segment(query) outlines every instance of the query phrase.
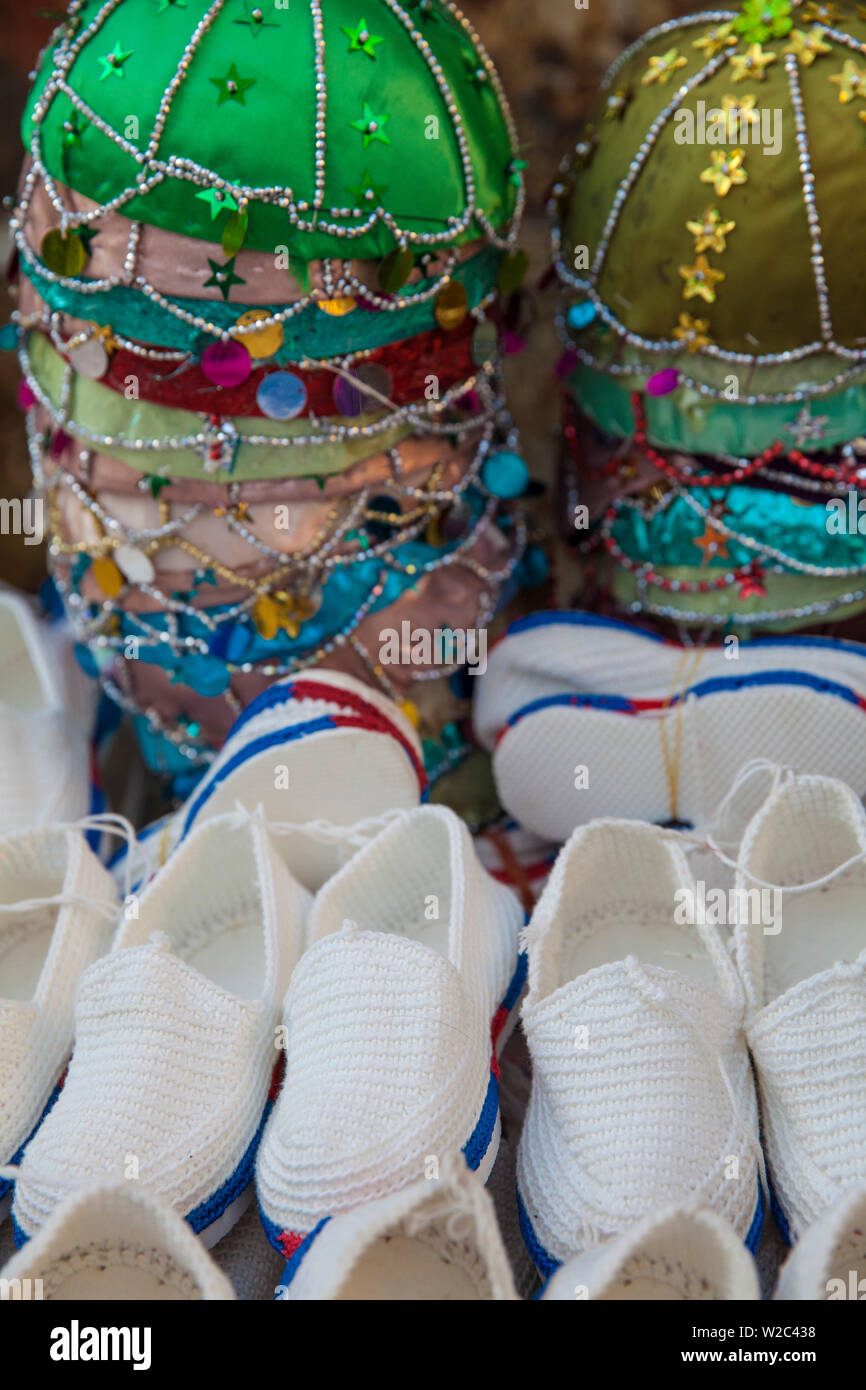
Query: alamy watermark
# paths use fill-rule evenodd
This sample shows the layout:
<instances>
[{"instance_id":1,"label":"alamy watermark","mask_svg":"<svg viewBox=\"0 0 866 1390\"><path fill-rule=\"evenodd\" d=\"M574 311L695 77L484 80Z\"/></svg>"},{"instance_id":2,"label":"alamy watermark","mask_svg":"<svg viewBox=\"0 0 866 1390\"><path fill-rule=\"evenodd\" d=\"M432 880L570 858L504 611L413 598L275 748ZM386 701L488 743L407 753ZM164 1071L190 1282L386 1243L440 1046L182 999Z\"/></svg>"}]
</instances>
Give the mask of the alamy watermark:
<instances>
[{"instance_id":1,"label":"alamy watermark","mask_svg":"<svg viewBox=\"0 0 866 1390\"><path fill-rule=\"evenodd\" d=\"M487 630L482 628L413 628L409 620L402 620L399 632L394 628L383 629L380 634L379 660L382 665L413 665L427 667L468 667L471 675L484 674L487 668Z\"/></svg>"},{"instance_id":2,"label":"alamy watermark","mask_svg":"<svg viewBox=\"0 0 866 1390\"><path fill-rule=\"evenodd\" d=\"M706 101L698 100L695 109L679 108L674 114L674 140L677 145L738 146L759 145L765 155L775 156L781 153L783 137L781 108L758 108L754 103L754 98L746 96L740 100L733 97L724 98L722 107L708 107Z\"/></svg>"},{"instance_id":3,"label":"alamy watermark","mask_svg":"<svg viewBox=\"0 0 866 1390\"><path fill-rule=\"evenodd\" d=\"M24 545L41 545L44 538L44 504L41 498L26 497L9 499L0 498L0 536L15 535L24 536Z\"/></svg>"},{"instance_id":4,"label":"alamy watermark","mask_svg":"<svg viewBox=\"0 0 866 1390\"><path fill-rule=\"evenodd\" d=\"M748 925L762 927L764 935L777 936L782 928L782 891L777 888L728 889L708 888L704 880L697 880L694 887L678 889L675 893L674 921L679 925L696 925L701 924L725 926Z\"/></svg>"}]
</instances>

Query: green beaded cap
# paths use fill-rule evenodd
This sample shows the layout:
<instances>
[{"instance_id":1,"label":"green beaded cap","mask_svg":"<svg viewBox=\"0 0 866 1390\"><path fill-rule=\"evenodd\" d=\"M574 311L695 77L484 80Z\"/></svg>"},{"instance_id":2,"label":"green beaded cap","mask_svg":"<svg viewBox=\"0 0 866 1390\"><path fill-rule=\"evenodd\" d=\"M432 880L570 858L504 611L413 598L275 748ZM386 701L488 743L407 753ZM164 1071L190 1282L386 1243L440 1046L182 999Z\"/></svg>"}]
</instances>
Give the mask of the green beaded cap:
<instances>
[{"instance_id":1,"label":"green beaded cap","mask_svg":"<svg viewBox=\"0 0 866 1390\"><path fill-rule=\"evenodd\" d=\"M209 241L219 240L232 213L249 214L241 235L246 247L265 251L286 245L303 262L331 257L382 258L399 242L420 247L456 245L484 236L497 244L513 243L523 199L522 172L512 120L495 69L465 18L443 0L217 0L75 0L45 53L23 120L23 142L50 177L138 222Z\"/></svg>"},{"instance_id":2,"label":"green beaded cap","mask_svg":"<svg viewBox=\"0 0 866 1390\"><path fill-rule=\"evenodd\" d=\"M858 218L866 162L866 9L853 3L813 3L809 0L745 0L744 5L669 22L641 37L608 72L597 107L555 190L553 208L559 272L573 306L569 332L585 363L620 375L634 367L632 385L641 385L663 368L675 367L694 388L723 402L733 398L729 374L737 374L741 398L776 400L828 395L866 372L866 251Z\"/></svg>"}]
</instances>

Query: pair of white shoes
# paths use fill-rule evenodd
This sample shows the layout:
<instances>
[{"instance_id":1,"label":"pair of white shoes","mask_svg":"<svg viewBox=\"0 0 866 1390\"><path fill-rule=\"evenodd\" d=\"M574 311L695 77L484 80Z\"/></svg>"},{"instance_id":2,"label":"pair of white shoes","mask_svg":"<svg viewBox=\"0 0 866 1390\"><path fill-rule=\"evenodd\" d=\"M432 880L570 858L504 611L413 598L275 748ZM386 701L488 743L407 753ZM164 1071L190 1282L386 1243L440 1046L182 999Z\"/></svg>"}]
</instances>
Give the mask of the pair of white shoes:
<instances>
[{"instance_id":1,"label":"pair of white shoes","mask_svg":"<svg viewBox=\"0 0 866 1390\"><path fill-rule=\"evenodd\" d=\"M106 1178L130 1178L172 1207L210 1247L231 1227L250 1198L254 1168L265 1231L288 1261L330 1217L389 1195L423 1177L431 1158L460 1150L468 1167L487 1177L499 1146L498 1058L524 982L517 944L523 913L511 892L484 872L463 822L445 808L421 807L391 822L325 885L314 901L293 877L264 821L244 813L210 818L195 826L126 913L108 954L89 966L78 979L74 1053L62 1092L28 1144L15 1175L14 1221L19 1244L46 1226L69 1194Z\"/></svg>"},{"instance_id":2,"label":"pair of white shoes","mask_svg":"<svg viewBox=\"0 0 866 1390\"><path fill-rule=\"evenodd\" d=\"M754 757L798 767L801 772L846 779L861 796L866 792L866 648L853 643L811 638L764 639L711 648L683 648L615 622L585 614L551 612L520 620L492 650L486 674L477 681L473 719L478 740L493 751L493 767L500 803L525 829L562 844L576 827L600 817L626 817L654 822L681 821L701 828L729 790L740 767Z\"/></svg>"},{"instance_id":3,"label":"pair of white shoes","mask_svg":"<svg viewBox=\"0 0 866 1390\"><path fill-rule=\"evenodd\" d=\"M765 1153L774 1210L788 1241L798 1240L866 1180L866 814L856 794L842 782L780 774L740 841L734 899L721 900L696 884L682 837L649 825L604 820L578 830L564 847L526 933L530 983L521 1014L533 1067L532 1090L518 1155L518 1185L523 1235L541 1273L550 1277L573 1253L620 1237L654 1212L689 1196L721 1215L752 1250L762 1223L761 1172ZM720 907L732 927L730 939L719 925Z\"/></svg>"}]
</instances>

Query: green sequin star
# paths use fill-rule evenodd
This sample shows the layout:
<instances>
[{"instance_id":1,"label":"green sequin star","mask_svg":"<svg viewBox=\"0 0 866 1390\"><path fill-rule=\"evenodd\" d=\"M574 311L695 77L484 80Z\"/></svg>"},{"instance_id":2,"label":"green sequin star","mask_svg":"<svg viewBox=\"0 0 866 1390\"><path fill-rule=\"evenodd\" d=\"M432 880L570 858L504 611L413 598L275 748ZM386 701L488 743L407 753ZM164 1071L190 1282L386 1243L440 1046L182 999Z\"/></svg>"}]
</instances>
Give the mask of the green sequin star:
<instances>
[{"instance_id":1,"label":"green sequin star","mask_svg":"<svg viewBox=\"0 0 866 1390\"><path fill-rule=\"evenodd\" d=\"M80 147L81 138L89 126L89 121L79 112L73 111L63 123L63 148Z\"/></svg>"},{"instance_id":2,"label":"green sequin star","mask_svg":"<svg viewBox=\"0 0 866 1390\"><path fill-rule=\"evenodd\" d=\"M166 478L153 474L149 480L149 488L153 497L157 500L163 487L169 486L170 480Z\"/></svg>"},{"instance_id":3,"label":"green sequin star","mask_svg":"<svg viewBox=\"0 0 866 1390\"><path fill-rule=\"evenodd\" d=\"M528 167L528 161L515 158L510 161L507 167L507 172L510 182L516 187L520 187L522 181L521 178L522 171Z\"/></svg>"},{"instance_id":4,"label":"green sequin star","mask_svg":"<svg viewBox=\"0 0 866 1390\"><path fill-rule=\"evenodd\" d=\"M263 10L259 5L252 8L247 7L248 11L246 17L233 20L236 24L248 26L252 35L257 38L265 27L280 27L271 19L266 19Z\"/></svg>"},{"instance_id":5,"label":"green sequin star","mask_svg":"<svg viewBox=\"0 0 866 1390\"><path fill-rule=\"evenodd\" d=\"M463 62L468 74L471 84L481 89L491 86L489 74L480 57L473 50L465 50L463 54Z\"/></svg>"},{"instance_id":6,"label":"green sequin star","mask_svg":"<svg viewBox=\"0 0 866 1390\"><path fill-rule=\"evenodd\" d=\"M112 75L122 78L124 74L123 65L132 56L133 50L124 51L119 41L111 53L99 59L103 69L99 79L101 81Z\"/></svg>"},{"instance_id":7,"label":"green sequin star","mask_svg":"<svg viewBox=\"0 0 866 1390\"><path fill-rule=\"evenodd\" d=\"M369 172L365 169L360 185L356 186L347 186L347 191L354 195L360 205L366 205L371 206L380 204L383 196L387 192L388 186L375 184Z\"/></svg>"},{"instance_id":8,"label":"green sequin star","mask_svg":"<svg viewBox=\"0 0 866 1390\"><path fill-rule=\"evenodd\" d=\"M231 288L235 285L246 284L245 280L235 274L235 256L221 264L208 258L208 263L212 272L211 278L204 282L205 287L218 287L225 301L228 299Z\"/></svg>"},{"instance_id":9,"label":"green sequin star","mask_svg":"<svg viewBox=\"0 0 866 1390\"><path fill-rule=\"evenodd\" d=\"M341 30L350 40L349 52L357 51L362 52L375 59L375 48L383 39L370 33L365 19L361 18L357 26L354 30L347 26L341 26Z\"/></svg>"},{"instance_id":10,"label":"green sequin star","mask_svg":"<svg viewBox=\"0 0 866 1390\"><path fill-rule=\"evenodd\" d=\"M229 100L235 101L245 106L245 98L244 93L254 84L255 79L241 78L233 62L225 78L210 77L210 82L218 88L220 92L218 106Z\"/></svg>"},{"instance_id":11,"label":"green sequin star","mask_svg":"<svg viewBox=\"0 0 866 1390\"><path fill-rule=\"evenodd\" d=\"M390 139L384 134L382 127L389 121L389 116L385 114L379 115L373 112L368 103L364 101L363 114L359 120L350 122L350 126L360 132L363 136L365 151L373 141L391 144Z\"/></svg>"},{"instance_id":12,"label":"green sequin star","mask_svg":"<svg viewBox=\"0 0 866 1390\"><path fill-rule=\"evenodd\" d=\"M195 195L197 199L207 202L210 207L212 221L223 211L237 211L238 204L230 193L223 189L210 188L202 191Z\"/></svg>"},{"instance_id":13,"label":"green sequin star","mask_svg":"<svg viewBox=\"0 0 866 1390\"><path fill-rule=\"evenodd\" d=\"M159 6L157 13L161 14L170 8L187 8L187 0L158 0Z\"/></svg>"}]
</instances>

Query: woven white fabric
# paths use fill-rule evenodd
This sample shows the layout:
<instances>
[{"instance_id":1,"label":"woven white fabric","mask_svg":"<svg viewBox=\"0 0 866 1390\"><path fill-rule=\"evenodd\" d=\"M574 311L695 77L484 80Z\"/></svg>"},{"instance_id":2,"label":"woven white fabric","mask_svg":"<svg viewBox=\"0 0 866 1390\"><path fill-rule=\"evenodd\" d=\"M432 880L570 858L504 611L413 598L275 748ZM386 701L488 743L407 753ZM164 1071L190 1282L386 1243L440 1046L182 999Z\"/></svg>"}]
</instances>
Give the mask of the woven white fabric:
<instances>
[{"instance_id":1,"label":"woven white fabric","mask_svg":"<svg viewBox=\"0 0 866 1390\"><path fill-rule=\"evenodd\" d=\"M756 1264L729 1223L710 1209L688 1204L654 1213L628 1229L622 1236L594 1247L566 1261L545 1286L542 1300L660 1301L756 1300L760 1297Z\"/></svg>"},{"instance_id":2,"label":"woven white fabric","mask_svg":"<svg viewBox=\"0 0 866 1390\"><path fill-rule=\"evenodd\" d=\"M781 781L747 828L739 853L738 889L745 893L762 882L781 887L777 930L743 922L735 927L737 963L749 997L747 1034L759 1082L764 1146L775 1194L795 1239L849 1188L866 1182L866 813L851 787L824 778L788 776Z\"/></svg>"},{"instance_id":3,"label":"woven white fabric","mask_svg":"<svg viewBox=\"0 0 866 1390\"><path fill-rule=\"evenodd\" d=\"M693 696L662 712L626 713L560 704L530 713L505 731L494 752L493 765L500 802L524 827L550 839L564 841L575 827L602 816L630 817L651 821L681 820L705 827L744 763L759 758L832 777L845 776L858 792L866 792L866 718L859 702L796 684L768 684Z\"/></svg>"},{"instance_id":4,"label":"woven white fabric","mask_svg":"<svg viewBox=\"0 0 866 1390\"><path fill-rule=\"evenodd\" d=\"M58 898L60 902L13 911L0 910L0 1163L9 1163L36 1126L72 1052L75 997L81 974L109 945L119 909L114 882L89 848L82 833L69 829L42 829L14 835L0 842L0 906Z\"/></svg>"},{"instance_id":5,"label":"woven white fabric","mask_svg":"<svg viewBox=\"0 0 866 1390\"><path fill-rule=\"evenodd\" d=\"M287 1058L285 1082L264 1134L257 1164L257 1186L262 1213L279 1232L309 1233L322 1219L384 1196L424 1175L426 1158L464 1147L479 1124L491 1078L491 1023L514 978L522 911L509 890L491 880L480 865L464 822L444 807L422 807L390 824L319 892L310 920L307 951L295 972L284 1006ZM490 1135L478 1160L486 1174L495 1156L496 1138Z\"/></svg>"},{"instance_id":6,"label":"woven white fabric","mask_svg":"<svg viewBox=\"0 0 866 1390\"><path fill-rule=\"evenodd\" d=\"M866 1297L866 1183L846 1192L802 1234L780 1271L774 1298L780 1300L863 1301Z\"/></svg>"},{"instance_id":7,"label":"woven white fabric","mask_svg":"<svg viewBox=\"0 0 866 1390\"><path fill-rule=\"evenodd\" d=\"M676 923L677 893L696 889L684 853L670 836L651 826L607 820L578 830L564 847L527 930L530 985L521 1016L532 1060L532 1091L518 1152L518 1188L538 1249L527 1239L543 1272L586 1247L619 1233L660 1207L695 1196L726 1218L743 1240L749 1233L758 1201L756 1099L742 1032L744 992L716 927Z\"/></svg>"},{"instance_id":8,"label":"woven white fabric","mask_svg":"<svg viewBox=\"0 0 866 1390\"><path fill-rule=\"evenodd\" d=\"M393 702L349 676L325 671L302 672L289 681L277 682L267 693L272 703L237 726L183 808L142 833L136 877L145 882L167 858L186 830L206 819L233 811L238 804L253 812L258 806L271 822L301 824L320 820L346 827L395 809L408 809L418 804L421 791L418 776L404 747L392 734L371 728L334 728L292 737L293 730L327 716L354 715L365 710L373 717L386 718L413 751L420 765L424 759L416 730ZM330 844L298 830L277 840L282 858L292 874L310 891L316 891L352 853L351 845ZM298 688L309 691L324 685L344 694L320 698L292 693ZM112 865L116 877L125 871L123 854Z\"/></svg>"},{"instance_id":9,"label":"woven white fabric","mask_svg":"<svg viewBox=\"0 0 866 1390\"><path fill-rule=\"evenodd\" d=\"M329 1221L304 1255L293 1278L281 1289L279 1297L289 1301L330 1300L518 1300L491 1198L476 1175L468 1169L462 1154L446 1154L436 1165L439 1171L381 1199L353 1209Z\"/></svg>"},{"instance_id":10,"label":"woven white fabric","mask_svg":"<svg viewBox=\"0 0 866 1390\"><path fill-rule=\"evenodd\" d=\"M42 1280L42 1296L47 1300L234 1300L234 1290L187 1224L168 1206L133 1181L99 1183L73 1194L56 1209L46 1226L17 1253L0 1273L0 1280Z\"/></svg>"},{"instance_id":11,"label":"woven white fabric","mask_svg":"<svg viewBox=\"0 0 866 1390\"><path fill-rule=\"evenodd\" d=\"M666 699L686 685L720 677L742 677L768 670L798 670L866 693L866 646L854 642L787 636L751 639L733 646L685 647L625 623L584 612L552 610L518 620L490 651L486 673L475 681L473 719L476 735L481 745L491 750L500 731L515 712L535 700L555 695L581 693L624 695L634 699Z\"/></svg>"},{"instance_id":12,"label":"woven white fabric","mask_svg":"<svg viewBox=\"0 0 866 1390\"><path fill-rule=\"evenodd\" d=\"M26 1151L16 1185L14 1215L27 1236L46 1221L68 1190L102 1177L133 1175L185 1217L207 1208L194 1222L206 1240L224 1208L209 1201L225 1183L246 1186L251 1178L251 1149L260 1126L277 1055L275 1045L280 1003L299 950L309 898L281 863L268 836L259 826L222 817L199 826L142 894L136 915L123 921L110 953L85 973L79 990L75 1050L62 1094Z\"/></svg>"},{"instance_id":13,"label":"woven white fabric","mask_svg":"<svg viewBox=\"0 0 866 1390\"><path fill-rule=\"evenodd\" d=\"M35 826L73 822L87 814L90 804L90 757L89 744L96 699L73 658L66 626L38 621L27 598L0 588L0 836Z\"/></svg>"}]
</instances>

